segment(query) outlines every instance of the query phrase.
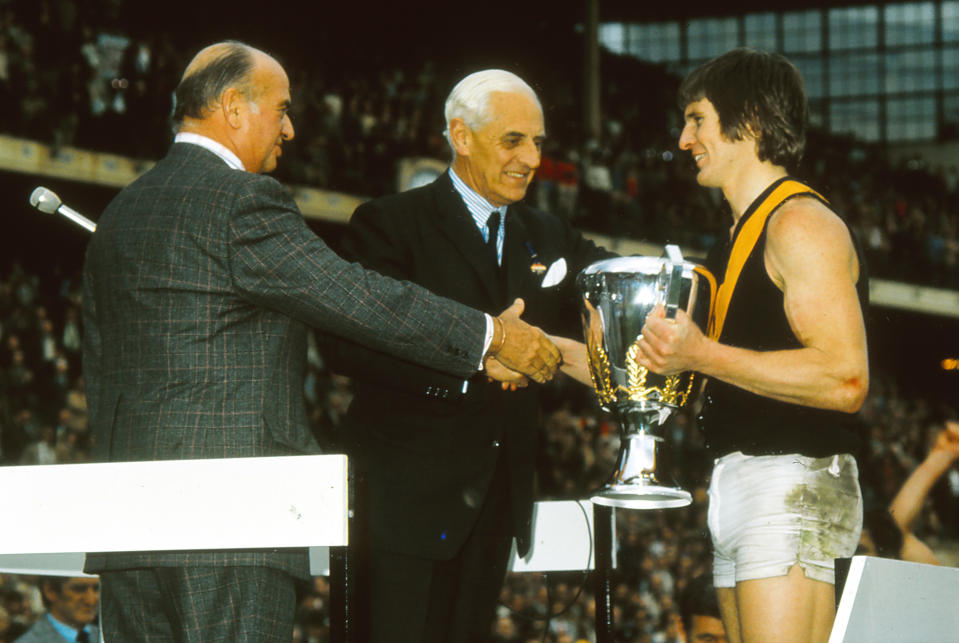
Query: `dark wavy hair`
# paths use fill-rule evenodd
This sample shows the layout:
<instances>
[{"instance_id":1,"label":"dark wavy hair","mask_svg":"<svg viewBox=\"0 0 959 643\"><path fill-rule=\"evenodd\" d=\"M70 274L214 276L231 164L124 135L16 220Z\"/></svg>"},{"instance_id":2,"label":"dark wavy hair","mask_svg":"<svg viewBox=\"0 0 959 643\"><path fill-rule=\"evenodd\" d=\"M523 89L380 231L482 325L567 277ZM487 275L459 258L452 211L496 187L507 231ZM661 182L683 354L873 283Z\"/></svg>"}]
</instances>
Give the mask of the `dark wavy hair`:
<instances>
[{"instance_id":1,"label":"dark wavy hair","mask_svg":"<svg viewBox=\"0 0 959 643\"><path fill-rule=\"evenodd\" d=\"M182 78L175 91L172 119L174 130L179 129L185 117L196 118L203 118L206 112L219 98L227 88L236 87L249 99L253 99L253 89L249 79L255 64L252 47L237 41L225 41L223 51L201 68Z\"/></svg>"},{"instance_id":2,"label":"dark wavy hair","mask_svg":"<svg viewBox=\"0 0 959 643\"><path fill-rule=\"evenodd\" d=\"M691 631L694 616L707 616L722 619L712 575L708 573L690 579L680 595L679 605L681 618L687 637Z\"/></svg>"},{"instance_id":3,"label":"dark wavy hair","mask_svg":"<svg viewBox=\"0 0 959 643\"><path fill-rule=\"evenodd\" d=\"M748 48L737 48L702 65L690 73L681 84L678 96L680 110L703 98L707 98L717 111L722 132L728 141L742 140L747 133L757 137L759 159L783 166L790 172L796 172L804 151L809 111L802 77L797 68L782 55Z\"/></svg>"},{"instance_id":4,"label":"dark wavy hair","mask_svg":"<svg viewBox=\"0 0 959 643\"><path fill-rule=\"evenodd\" d=\"M50 576L45 576L40 580L41 596L44 607L49 610L51 606L51 601L43 590L47 588L57 594L61 594L63 590L64 585L72 579L70 577Z\"/></svg>"}]
</instances>

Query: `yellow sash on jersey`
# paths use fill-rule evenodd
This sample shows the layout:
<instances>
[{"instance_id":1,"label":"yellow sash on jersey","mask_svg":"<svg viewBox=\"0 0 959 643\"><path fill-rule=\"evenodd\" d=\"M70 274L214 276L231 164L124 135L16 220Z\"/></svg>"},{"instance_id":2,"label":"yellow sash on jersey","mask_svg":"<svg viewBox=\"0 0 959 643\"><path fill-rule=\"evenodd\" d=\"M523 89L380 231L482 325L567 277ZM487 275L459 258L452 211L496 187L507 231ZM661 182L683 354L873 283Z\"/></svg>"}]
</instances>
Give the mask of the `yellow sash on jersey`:
<instances>
[{"instance_id":1,"label":"yellow sash on jersey","mask_svg":"<svg viewBox=\"0 0 959 643\"><path fill-rule=\"evenodd\" d=\"M741 271L747 259L752 252L770 214L787 199L798 194L812 194L825 201L823 197L806 185L794 180L785 180L770 193L749 217L742 226L734 241L726 269L724 279L716 292L715 302L707 326L707 334L712 339L717 340L721 334L730 301Z\"/></svg>"}]
</instances>

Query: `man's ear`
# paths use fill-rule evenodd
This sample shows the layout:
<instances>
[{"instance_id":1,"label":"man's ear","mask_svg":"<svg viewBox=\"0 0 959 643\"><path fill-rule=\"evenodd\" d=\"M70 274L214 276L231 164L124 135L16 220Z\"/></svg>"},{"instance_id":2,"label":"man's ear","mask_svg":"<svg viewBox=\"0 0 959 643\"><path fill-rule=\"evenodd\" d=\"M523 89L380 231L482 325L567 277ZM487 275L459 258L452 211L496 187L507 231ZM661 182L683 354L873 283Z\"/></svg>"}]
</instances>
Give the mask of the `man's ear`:
<instances>
[{"instance_id":1,"label":"man's ear","mask_svg":"<svg viewBox=\"0 0 959 643\"><path fill-rule=\"evenodd\" d=\"M762 135L762 125L759 119L758 115L753 114L751 118L746 119L741 130L744 136L753 139L758 144Z\"/></svg>"},{"instance_id":2,"label":"man's ear","mask_svg":"<svg viewBox=\"0 0 959 643\"><path fill-rule=\"evenodd\" d=\"M51 584L43 583L41 585L41 590L43 594L51 603L54 602L60 598L60 594Z\"/></svg>"},{"instance_id":3,"label":"man's ear","mask_svg":"<svg viewBox=\"0 0 959 643\"><path fill-rule=\"evenodd\" d=\"M224 118L225 122L235 129L239 129L242 124L242 116L247 107L246 102L246 98L238 89L230 87L221 94L219 102L219 108Z\"/></svg>"},{"instance_id":4,"label":"man's ear","mask_svg":"<svg viewBox=\"0 0 959 643\"><path fill-rule=\"evenodd\" d=\"M450 139L457 156L469 156L472 137L472 132L466 124L461 118L455 118L450 120L449 128Z\"/></svg>"}]
</instances>

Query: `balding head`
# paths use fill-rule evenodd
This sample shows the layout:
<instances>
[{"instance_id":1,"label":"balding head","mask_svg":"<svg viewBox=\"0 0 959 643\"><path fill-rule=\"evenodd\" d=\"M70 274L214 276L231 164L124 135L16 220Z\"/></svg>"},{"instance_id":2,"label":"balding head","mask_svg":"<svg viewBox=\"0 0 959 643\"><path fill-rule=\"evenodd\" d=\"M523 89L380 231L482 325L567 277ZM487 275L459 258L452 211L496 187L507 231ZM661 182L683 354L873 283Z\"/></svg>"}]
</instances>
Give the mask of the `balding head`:
<instances>
[{"instance_id":1,"label":"balding head","mask_svg":"<svg viewBox=\"0 0 959 643\"><path fill-rule=\"evenodd\" d=\"M189 63L175 91L175 105L173 115L174 129L179 130L185 119L205 119L224 91L232 87L239 89L248 99L254 99L255 90L251 80L251 75L259 56L266 56L262 52L239 41L226 41L203 48Z\"/></svg>"}]
</instances>

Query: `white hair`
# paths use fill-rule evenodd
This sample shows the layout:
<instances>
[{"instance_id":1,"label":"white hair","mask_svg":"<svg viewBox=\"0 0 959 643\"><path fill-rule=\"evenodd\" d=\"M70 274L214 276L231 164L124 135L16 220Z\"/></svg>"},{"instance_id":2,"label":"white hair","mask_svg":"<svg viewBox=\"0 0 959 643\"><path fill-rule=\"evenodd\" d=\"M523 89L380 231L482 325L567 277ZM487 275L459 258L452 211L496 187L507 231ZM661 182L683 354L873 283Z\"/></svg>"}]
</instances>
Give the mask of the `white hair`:
<instances>
[{"instance_id":1,"label":"white hair","mask_svg":"<svg viewBox=\"0 0 959 643\"><path fill-rule=\"evenodd\" d=\"M491 94L496 92L525 94L532 98L541 111L543 109L534 90L520 77L508 71L497 69L489 69L470 74L461 80L451 91L445 103L445 112L446 128L443 134L452 147L449 127L452 120L457 118L462 119L467 126L474 131L480 128L490 121L489 98Z\"/></svg>"}]
</instances>

